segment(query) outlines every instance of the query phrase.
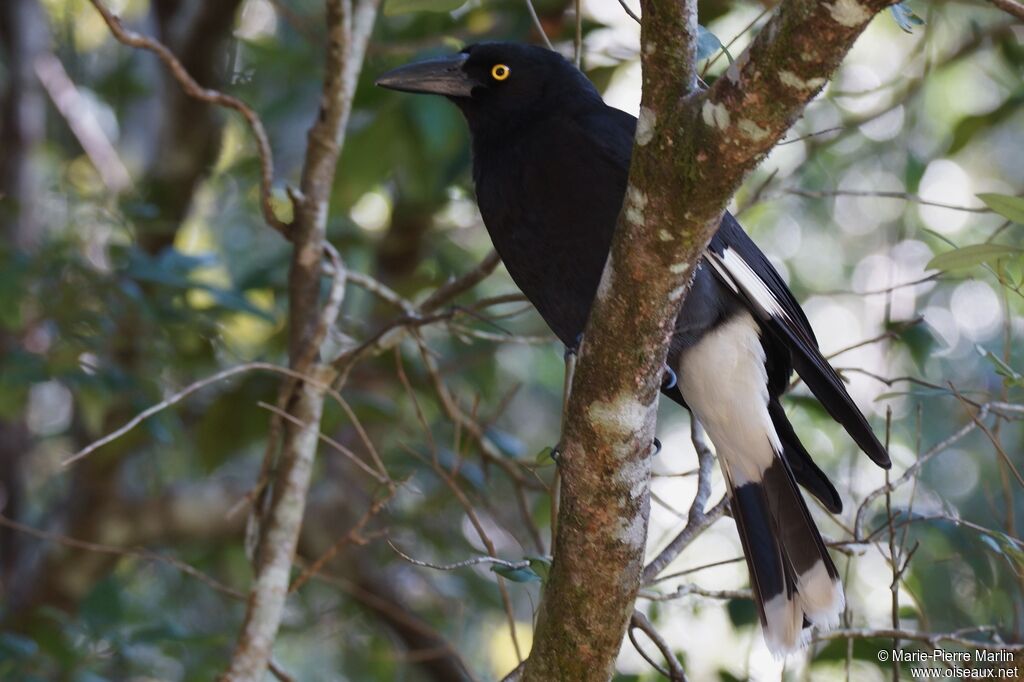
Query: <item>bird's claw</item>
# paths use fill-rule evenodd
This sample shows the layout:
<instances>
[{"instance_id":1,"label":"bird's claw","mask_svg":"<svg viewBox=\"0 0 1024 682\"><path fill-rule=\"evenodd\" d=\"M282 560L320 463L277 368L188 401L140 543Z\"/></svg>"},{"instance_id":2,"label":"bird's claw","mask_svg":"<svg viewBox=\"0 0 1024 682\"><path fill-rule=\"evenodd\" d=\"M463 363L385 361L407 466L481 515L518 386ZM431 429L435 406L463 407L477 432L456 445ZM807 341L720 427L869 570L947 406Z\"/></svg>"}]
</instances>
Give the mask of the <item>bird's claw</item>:
<instances>
[{"instance_id":1,"label":"bird's claw","mask_svg":"<svg viewBox=\"0 0 1024 682\"><path fill-rule=\"evenodd\" d=\"M671 390L677 386L677 375L666 363L663 368L665 373L663 377L662 384L663 390Z\"/></svg>"},{"instance_id":2,"label":"bird's claw","mask_svg":"<svg viewBox=\"0 0 1024 682\"><path fill-rule=\"evenodd\" d=\"M577 355L582 344L583 339L583 335L582 333L577 336L572 344L566 346L564 356L565 361L568 362L569 358Z\"/></svg>"},{"instance_id":3,"label":"bird's claw","mask_svg":"<svg viewBox=\"0 0 1024 682\"><path fill-rule=\"evenodd\" d=\"M654 450L652 456L658 455L661 451L662 445L659 439L655 437L653 440L652 446Z\"/></svg>"}]
</instances>

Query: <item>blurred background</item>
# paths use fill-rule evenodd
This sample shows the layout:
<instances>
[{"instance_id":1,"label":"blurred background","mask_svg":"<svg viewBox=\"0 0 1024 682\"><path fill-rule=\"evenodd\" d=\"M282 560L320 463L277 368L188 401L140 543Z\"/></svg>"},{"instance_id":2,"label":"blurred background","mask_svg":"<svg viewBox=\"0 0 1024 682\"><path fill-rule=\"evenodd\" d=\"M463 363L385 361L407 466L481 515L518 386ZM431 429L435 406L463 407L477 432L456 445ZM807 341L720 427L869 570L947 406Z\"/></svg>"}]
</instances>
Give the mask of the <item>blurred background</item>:
<instances>
[{"instance_id":1,"label":"blurred background","mask_svg":"<svg viewBox=\"0 0 1024 682\"><path fill-rule=\"evenodd\" d=\"M259 217L256 149L241 117L188 99L153 56L119 45L86 0L3 0L0 11L0 678L12 680L204 680L221 672L233 647L251 571L245 548L245 496L257 479L279 377L254 371L208 385L72 466L62 460L193 382L247 361L285 362L288 245ZM785 404L804 443L836 483L846 507L840 516L811 507L845 577L849 606L842 628L865 636L815 641L804 653L776 661L762 643L734 525L726 516L703 533L637 601L696 680L887 679L893 674L876 656L894 643L870 632L891 628L1020 643L1024 624L1024 479L1024 271L1020 249L1024 229L1024 25L982 1L910 2L876 18L830 84L739 193L733 210L789 283L860 405L890 441L895 488L886 500L886 474L869 463L799 385ZM497 680L527 654L548 551L552 465L544 450L558 439L563 366L561 349L500 268L411 338L353 368L339 401L327 404L320 450L299 551L300 567L336 550L290 600L274 655L280 668L300 680ZM483 40L541 41L527 2L507 0L387 1L370 43L333 192L327 234L348 265L414 302L476 265L491 248L473 200L467 131L456 109L440 98L414 97L372 88L374 76L400 63ZM129 25L168 44L198 81L246 100L263 118L273 147L275 204L284 217L320 97L325 23L316 0L110 0ZM582 2L582 65L611 105L636 113L640 101L639 26L616 1ZM653 557L680 531L697 486L688 415L667 405L660 417L648 552ZM705 79L719 76L768 19L770 2L701 1ZM341 348L367 340L403 310L350 283L335 341ZM570 0L535 0L536 18L557 49L572 57L577 16ZM488 553L530 566L497 574L486 564L442 571L411 564L385 540L415 559L444 565ZM627 639L618 663L620 681L662 678ZM393 490L355 464L376 452L398 486ZM711 503L725 491L716 466ZM465 419L455 419L445 400L458 402Z\"/></svg>"}]
</instances>

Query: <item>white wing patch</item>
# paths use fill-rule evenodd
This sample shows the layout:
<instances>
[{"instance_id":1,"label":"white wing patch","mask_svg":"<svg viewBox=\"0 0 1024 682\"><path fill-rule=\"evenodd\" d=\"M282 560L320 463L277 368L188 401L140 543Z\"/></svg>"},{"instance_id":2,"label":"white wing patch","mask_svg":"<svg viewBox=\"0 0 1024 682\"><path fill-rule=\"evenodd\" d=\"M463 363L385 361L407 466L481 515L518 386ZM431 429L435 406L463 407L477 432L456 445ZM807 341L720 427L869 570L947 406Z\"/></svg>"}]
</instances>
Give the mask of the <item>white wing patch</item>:
<instances>
[{"instance_id":1,"label":"white wing patch","mask_svg":"<svg viewBox=\"0 0 1024 682\"><path fill-rule=\"evenodd\" d=\"M763 281L742 257L730 248L726 247L720 256L712 251L707 251L710 261L716 269L730 285L735 290L743 292L760 312L775 317L790 321L790 317L778 300Z\"/></svg>"}]
</instances>

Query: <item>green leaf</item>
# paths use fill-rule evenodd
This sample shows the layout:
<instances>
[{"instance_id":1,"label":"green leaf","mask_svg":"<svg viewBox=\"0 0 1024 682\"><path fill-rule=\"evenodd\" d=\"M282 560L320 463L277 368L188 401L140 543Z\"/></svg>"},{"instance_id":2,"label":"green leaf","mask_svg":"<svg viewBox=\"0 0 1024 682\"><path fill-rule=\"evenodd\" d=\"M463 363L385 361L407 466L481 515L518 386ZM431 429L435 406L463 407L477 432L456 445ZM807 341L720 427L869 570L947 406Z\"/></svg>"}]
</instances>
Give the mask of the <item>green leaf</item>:
<instances>
[{"instance_id":1,"label":"green leaf","mask_svg":"<svg viewBox=\"0 0 1024 682\"><path fill-rule=\"evenodd\" d=\"M925 364L930 357L937 344L937 340L926 324L918 324L899 331L899 340L907 347L916 366L923 372Z\"/></svg>"},{"instance_id":2,"label":"green leaf","mask_svg":"<svg viewBox=\"0 0 1024 682\"><path fill-rule=\"evenodd\" d=\"M907 33L913 33L913 26L920 26L924 24L924 20L920 17L907 6L905 2L890 7L893 18L902 30Z\"/></svg>"},{"instance_id":3,"label":"green leaf","mask_svg":"<svg viewBox=\"0 0 1024 682\"><path fill-rule=\"evenodd\" d=\"M528 566L521 568L513 568L503 565L494 564L491 568L492 571L513 582L523 583L534 582L541 582L541 576Z\"/></svg>"},{"instance_id":4,"label":"green leaf","mask_svg":"<svg viewBox=\"0 0 1024 682\"><path fill-rule=\"evenodd\" d=\"M720 50L724 50L723 45L717 36L703 26L698 25L697 60L701 61L710 57ZM730 62L733 61L729 56Z\"/></svg>"},{"instance_id":5,"label":"green leaf","mask_svg":"<svg viewBox=\"0 0 1024 682\"><path fill-rule=\"evenodd\" d=\"M542 582L547 582L549 576L551 565L551 559L547 557L537 556L527 556L526 558L530 564L530 568L541 578Z\"/></svg>"},{"instance_id":6,"label":"green leaf","mask_svg":"<svg viewBox=\"0 0 1024 682\"><path fill-rule=\"evenodd\" d=\"M1019 197L1008 195L993 193L983 193L977 195L988 207L1000 215L1015 223L1024 224L1024 197Z\"/></svg>"},{"instance_id":7,"label":"green leaf","mask_svg":"<svg viewBox=\"0 0 1024 682\"><path fill-rule=\"evenodd\" d=\"M753 624L757 618L757 614L753 600L748 599L730 599L727 603L727 613L733 625L737 627Z\"/></svg>"},{"instance_id":8,"label":"green leaf","mask_svg":"<svg viewBox=\"0 0 1024 682\"><path fill-rule=\"evenodd\" d=\"M945 271L967 268L1004 258L1018 256L1024 253L1024 248L1009 245L990 243L982 243L956 248L951 251L936 255L926 264L926 269L934 269Z\"/></svg>"},{"instance_id":9,"label":"green leaf","mask_svg":"<svg viewBox=\"0 0 1024 682\"><path fill-rule=\"evenodd\" d=\"M426 11L431 12L450 12L456 10L464 4L466 0L387 0L384 6L384 12L385 16L394 16L407 13Z\"/></svg>"},{"instance_id":10,"label":"green leaf","mask_svg":"<svg viewBox=\"0 0 1024 682\"><path fill-rule=\"evenodd\" d=\"M555 463L552 457L553 447L549 446L539 451L535 457L535 463L539 466L548 466Z\"/></svg>"},{"instance_id":11,"label":"green leaf","mask_svg":"<svg viewBox=\"0 0 1024 682\"><path fill-rule=\"evenodd\" d=\"M978 353L992 364L996 373L1004 378L1004 383L1008 386L1024 386L1024 376L1008 365L991 351L980 345L976 345L976 349Z\"/></svg>"}]
</instances>

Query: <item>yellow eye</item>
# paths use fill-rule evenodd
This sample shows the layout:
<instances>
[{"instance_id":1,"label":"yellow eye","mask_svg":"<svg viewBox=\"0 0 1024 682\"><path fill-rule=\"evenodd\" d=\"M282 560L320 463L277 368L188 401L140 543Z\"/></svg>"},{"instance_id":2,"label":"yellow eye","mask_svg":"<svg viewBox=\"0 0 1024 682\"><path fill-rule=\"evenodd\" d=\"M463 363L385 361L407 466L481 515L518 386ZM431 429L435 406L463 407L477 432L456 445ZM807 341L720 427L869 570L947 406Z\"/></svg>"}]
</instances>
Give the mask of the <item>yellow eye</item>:
<instances>
[{"instance_id":1,"label":"yellow eye","mask_svg":"<svg viewBox=\"0 0 1024 682\"><path fill-rule=\"evenodd\" d=\"M494 79L498 81L504 81L510 76L511 70L507 65L501 64L495 64L491 70L491 74Z\"/></svg>"}]
</instances>

